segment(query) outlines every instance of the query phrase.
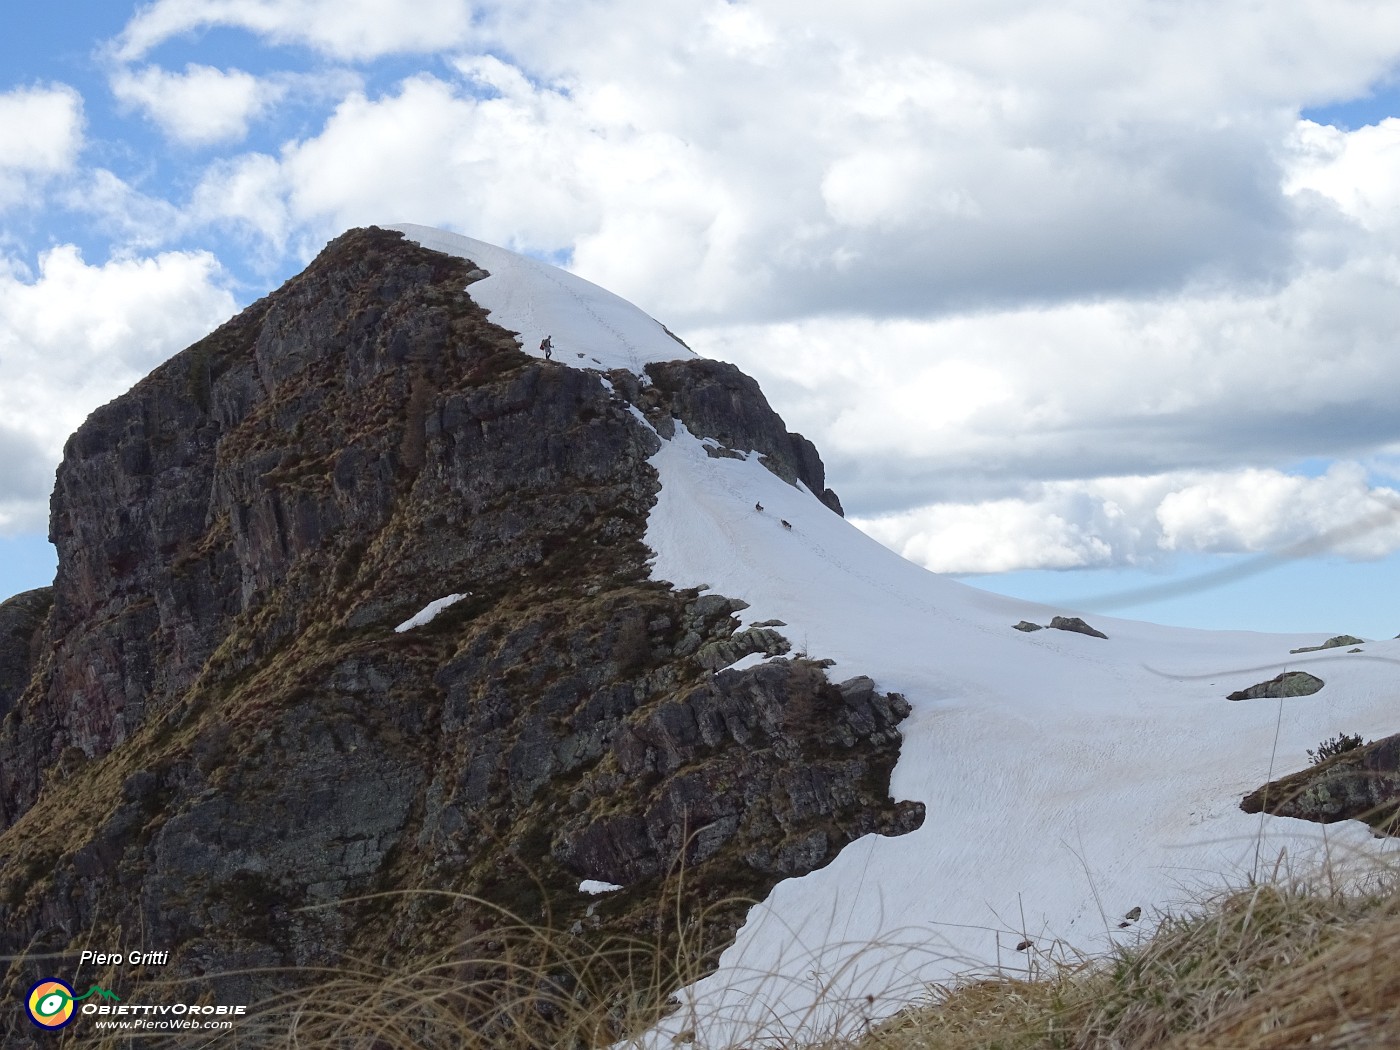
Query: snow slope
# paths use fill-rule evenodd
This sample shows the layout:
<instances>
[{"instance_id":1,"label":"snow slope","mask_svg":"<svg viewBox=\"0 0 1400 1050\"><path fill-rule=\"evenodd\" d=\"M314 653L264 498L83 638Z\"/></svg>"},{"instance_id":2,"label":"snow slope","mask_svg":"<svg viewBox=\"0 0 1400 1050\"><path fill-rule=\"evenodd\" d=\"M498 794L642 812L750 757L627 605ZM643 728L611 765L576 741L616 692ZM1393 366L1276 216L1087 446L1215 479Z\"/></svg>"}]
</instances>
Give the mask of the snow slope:
<instances>
[{"instance_id":1,"label":"snow slope","mask_svg":"<svg viewBox=\"0 0 1400 1050\"><path fill-rule=\"evenodd\" d=\"M549 264L464 236L410 223L388 226L427 248L469 259L491 275L470 285L470 297L489 312L493 322L519 334L523 351L542 359L541 342L547 335L552 338L554 359L581 368L627 368L639 374L647 362L697 357L659 323L619 296Z\"/></svg>"},{"instance_id":2,"label":"snow slope","mask_svg":"<svg viewBox=\"0 0 1400 1050\"><path fill-rule=\"evenodd\" d=\"M748 623L777 618L796 649L834 660L833 680L864 674L912 703L891 793L927 804L924 827L907 837L860 839L823 870L783 883L753 912L715 974L686 991L684 1007L649 1038L658 1047L691 1030L699 1046L746 1045L766 1037L850 1030L897 1009L930 982L988 967L1025 968L1038 952L1104 948L1112 939L1142 936L1154 916L1215 888L1284 866L1301 872L1325 855L1338 865L1391 849L1358 823L1324 826L1239 812L1239 798L1268 779L1307 765L1306 749L1342 731L1380 737L1400 730L1399 641L1371 642L1360 655L1336 650L1290 656L1289 649L1322 641L1317 636L1200 631L1092 616L1108 640L1059 631L1017 632L1011 624L1071 613L991 594L936 576L898 557L751 459L710 458L683 426L652 459L663 484L646 532L656 578L745 599ZM476 241L418 227L398 227L425 246L469 257L493 274L468 291L500 325L521 332L527 350L552 333L559 360L581 367L628 367L688 355L655 321L615 296L556 269ZM1328 684L1311 697L1229 703L1225 694L1297 667L1309 669ZM1118 926L1135 906L1144 909L1141 923Z\"/></svg>"}]
</instances>

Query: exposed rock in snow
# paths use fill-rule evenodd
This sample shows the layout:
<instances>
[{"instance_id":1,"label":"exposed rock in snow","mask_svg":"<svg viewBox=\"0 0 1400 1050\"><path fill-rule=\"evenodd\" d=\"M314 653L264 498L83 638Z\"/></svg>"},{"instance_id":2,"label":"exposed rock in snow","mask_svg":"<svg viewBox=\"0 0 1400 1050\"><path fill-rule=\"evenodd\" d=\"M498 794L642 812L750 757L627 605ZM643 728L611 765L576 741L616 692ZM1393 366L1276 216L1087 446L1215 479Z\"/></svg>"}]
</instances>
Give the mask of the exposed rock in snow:
<instances>
[{"instance_id":1,"label":"exposed rock in snow","mask_svg":"<svg viewBox=\"0 0 1400 1050\"><path fill-rule=\"evenodd\" d=\"M1306 646L1288 650L1292 654L1296 654L1319 651L1349 645L1353 646L1363 644L1364 640L1350 635L1343 634L1330 638L1318 646Z\"/></svg>"},{"instance_id":2,"label":"exposed rock in snow","mask_svg":"<svg viewBox=\"0 0 1400 1050\"><path fill-rule=\"evenodd\" d=\"M1318 692L1325 684L1323 680L1307 672L1299 671L1283 672L1269 680L1229 694L1226 699L1233 701L1260 698L1279 698L1305 696Z\"/></svg>"},{"instance_id":3,"label":"exposed rock in snow","mask_svg":"<svg viewBox=\"0 0 1400 1050\"><path fill-rule=\"evenodd\" d=\"M763 627L751 627L737 632L729 638L708 643L700 648L696 654L697 661L703 666L715 669L726 667L751 654L763 654L769 656L786 654L792 649L789 641L774 629Z\"/></svg>"},{"instance_id":4,"label":"exposed rock in snow","mask_svg":"<svg viewBox=\"0 0 1400 1050\"><path fill-rule=\"evenodd\" d=\"M1357 820L1369 825L1377 834L1400 835L1400 735L1395 735L1336 755L1316 765L1264 785L1244 797L1240 805L1245 813L1266 813L1327 824L1345 820Z\"/></svg>"},{"instance_id":5,"label":"exposed rock in snow","mask_svg":"<svg viewBox=\"0 0 1400 1050\"><path fill-rule=\"evenodd\" d=\"M1048 626L1053 629L1066 631L1103 639L1107 639L1107 635L1087 624L1083 619L1076 617L1054 616Z\"/></svg>"}]
</instances>

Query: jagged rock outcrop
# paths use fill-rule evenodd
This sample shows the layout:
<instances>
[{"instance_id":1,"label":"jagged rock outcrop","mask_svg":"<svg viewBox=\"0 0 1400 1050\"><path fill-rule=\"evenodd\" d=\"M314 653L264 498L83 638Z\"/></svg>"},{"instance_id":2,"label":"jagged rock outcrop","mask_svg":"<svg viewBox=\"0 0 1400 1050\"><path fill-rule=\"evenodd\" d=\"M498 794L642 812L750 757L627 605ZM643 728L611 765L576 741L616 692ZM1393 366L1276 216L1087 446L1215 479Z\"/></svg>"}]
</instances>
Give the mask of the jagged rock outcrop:
<instances>
[{"instance_id":1,"label":"jagged rock outcrop","mask_svg":"<svg viewBox=\"0 0 1400 1050\"><path fill-rule=\"evenodd\" d=\"M696 651L696 659L703 666L717 671L730 666L746 656L760 654L773 657L791 651L791 644L778 631L765 627L753 626L736 632L729 637L703 645Z\"/></svg>"},{"instance_id":2,"label":"jagged rock outcrop","mask_svg":"<svg viewBox=\"0 0 1400 1050\"><path fill-rule=\"evenodd\" d=\"M719 446L707 449L712 456L738 455L737 449L760 452L760 462L790 484L800 481L837 514L844 514L838 496L825 485L824 467L814 445L801 435L788 432L780 417L768 405L756 381L730 363L707 360L684 360L646 364L645 371L651 382L643 387L635 375L627 371L609 372L609 377L632 403L642 409L664 438L672 436L674 419L682 420L695 437L715 439Z\"/></svg>"},{"instance_id":3,"label":"jagged rock outcrop","mask_svg":"<svg viewBox=\"0 0 1400 1050\"><path fill-rule=\"evenodd\" d=\"M621 729L613 745L617 763L609 788L618 792L633 784L660 786L646 812L590 813L573 818L559 835L556 857L572 869L596 879L628 885L662 875L677 856L693 867L714 856L747 826L744 861L756 869L782 877L801 874L821 865L832 849L832 814L822 799L840 798L855 818L839 830L851 839L872 832L899 834L919 827L924 807L909 803L889 809L877 802L892 768L872 770L859 748L862 743L893 744L892 729L910 710L898 694L881 695L864 676L833 687L815 662L777 660L747 672L726 671L657 707Z\"/></svg>"},{"instance_id":4,"label":"jagged rock outcrop","mask_svg":"<svg viewBox=\"0 0 1400 1050\"><path fill-rule=\"evenodd\" d=\"M1353 819L1365 822L1379 834L1400 835L1400 734L1345 751L1311 767L1269 783L1245 796L1240 807L1247 813L1261 812L1325 823Z\"/></svg>"},{"instance_id":5,"label":"jagged rock outcrop","mask_svg":"<svg viewBox=\"0 0 1400 1050\"><path fill-rule=\"evenodd\" d=\"M27 594L0 607L0 676L10 708L0 731L0 929L0 956L66 952L105 941L172 952L161 977L194 979L234 1001L253 1001L287 979L222 971L329 964L348 956L387 959L444 949L487 918L471 902L407 896L307 908L385 890L432 888L473 894L529 920L568 923L585 915L582 877L624 884L599 913L610 931L665 936L657 912L670 878L684 868L689 915L734 897L762 897L778 878L818 868L859 835L918 827L923 806L888 797L906 704L864 679L830 683L821 661L780 658L790 645L773 624L740 630L737 601L649 580L643 532L659 483L648 461L659 439L632 411L761 455L775 473L823 493L822 464L808 441L787 433L752 381L730 366L688 361L649 366L650 385L616 373L610 391L595 374L528 356L469 299L478 268L373 228L338 237L307 270L93 414L68 443L52 500L51 535L60 557L51 600ZM392 628L447 593L467 595L425 625L399 633ZM0 992L11 996L39 964L12 963ZM749 652L778 656L752 668L714 672ZM743 910L732 902L710 917L736 925Z\"/></svg>"},{"instance_id":6,"label":"jagged rock outcrop","mask_svg":"<svg viewBox=\"0 0 1400 1050\"><path fill-rule=\"evenodd\" d=\"M1107 639L1107 635L1089 625L1080 617L1057 616L1053 617L1048 627L1051 628L1103 639Z\"/></svg>"},{"instance_id":7,"label":"jagged rock outcrop","mask_svg":"<svg viewBox=\"0 0 1400 1050\"><path fill-rule=\"evenodd\" d=\"M1307 672L1299 671L1292 671L1282 673L1267 681L1228 694L1227 699L1233 701L1260 698L1283 698L1310 695L1319 691L1325 684L1323 680Z\"/></svg>"},{"instance_id":8,"label":"jagged rock outcrop","mask_svg":"<svg viewBox=\"0 0 1400 1050\"><path fill-rule=\"evenodd\" d=\"M1041 625L1025 620L1021 620L1017 624L1013 625L1013 629L1026 633L1038 631L1043 629Z\"/></svg>"}]
</instances>

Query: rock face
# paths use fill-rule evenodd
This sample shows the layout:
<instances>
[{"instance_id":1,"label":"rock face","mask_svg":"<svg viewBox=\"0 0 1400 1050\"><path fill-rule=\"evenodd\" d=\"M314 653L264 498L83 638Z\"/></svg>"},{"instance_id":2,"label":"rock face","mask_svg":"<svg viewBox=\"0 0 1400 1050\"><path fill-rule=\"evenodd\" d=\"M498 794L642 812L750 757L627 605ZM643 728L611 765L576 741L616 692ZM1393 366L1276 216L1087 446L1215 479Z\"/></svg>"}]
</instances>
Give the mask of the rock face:
<instances>
[{"instance_id":1,"label":"rock face","mask_svg":"<svg viewBox=\"0 0 1400 1050\"><path fill-rule=\"evenodd\" d=\"M608 378L629 402L640 408L662 437L673 437L675 420L681 420L695 437L713 439L717 444L706 448L711 457L738 457L748 450L760 452L760 462L791 485L800 481L829 508L844 515L838 496L825 486L824 467L814 445L801 435L789 433L779 416L768 405L756 381L728 363L704 360L647 363L644 369L651 383L643 386L636 375L626 370L609 371Z\"/></svg>"},{"instance_id":2,"label":"rock face","mask_svg":"<svg viewBox=\"0 0 1400 1050\"><path fill-rule=\"evenodd\" d=\"M1246 813L1262 812L1325 823L1349 819L1362 820L1379 833L1400 836L1400 734L1338 754L1316 765L1265 785L1246 796L1240 804Z\"/></svg>"},{"instance_id":3,"label":"rock face","mask_svg":"<svg viewBox=\"0 0 1400 1050\"><path fill-rule=\"evenodd\" d=\"M623 884L602 909L607 931L664 936L656 905L683 871L687 916L734 896L761 898L778 879L821 867L857 836L917 828L923 806L892 801L888 788L907 704L863 679L831 683L820 660L782 658L791 646L773 625L738 630L740 602L648 580L643 532L659 483L648 461L658 436L677 423L763 461L839 510L812 444L786 431L750 378L712 361L650 365L645 387L631 373L612 373L612 392L592 373L529 357L469 299L480 269L372 227L337 238L307 270L93 414L68 443L52 501L51 536L60 554L55 586L0 605L0 930L0 956L69 952L98 943L171 952L162 973L249 1003L287 979L211 976L248 967L315 966L351 955L391 960L445 949L488 919L470 902L404 897L308 909L347 897L408 888L470 893L532 921L577 922L591 913L579 879ZM393 627L448 593L467 595L425 625L396 634ZM64 965L12 962L3 995ZM752 652L775 657L746 670L717 670ZM744 911L731 903L716 914L732 928ZM4 1045L22 1045L29 1033L8 1028Z\"/></svg>"},{"instance_id":4,"label":"rock face","mask_svg":"<svg viewBox=\"0 0 1400 1050\"><path fill-rule=\"evenodd\" d=\"M1309 673L1301 671L1283 672L1274 678L1228 694L1227 699L1233 701L1258 698L1283 698L1310 695L1319 691L1325 685L1324 681Z\"/></svg>"},{"instance_id":5,"label":"rock face","mask_svg":"<svg viewBox=\"0 0 1400 1050\"><path fill-rule=\"evenodd\" d=\"M18 594L0 604L0 720L10 711L29 682L36 662L44 624L52 604L52 588L46 587Z\"/></svg>"}]
</instances>

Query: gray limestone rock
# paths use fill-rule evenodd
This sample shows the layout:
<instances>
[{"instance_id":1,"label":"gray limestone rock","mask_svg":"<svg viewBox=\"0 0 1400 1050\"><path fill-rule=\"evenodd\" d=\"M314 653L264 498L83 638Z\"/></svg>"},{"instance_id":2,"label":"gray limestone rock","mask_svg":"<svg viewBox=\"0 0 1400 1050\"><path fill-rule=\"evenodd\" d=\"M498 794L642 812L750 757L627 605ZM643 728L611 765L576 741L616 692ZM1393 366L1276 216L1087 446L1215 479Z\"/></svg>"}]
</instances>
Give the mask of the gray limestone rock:
<instances>
[{"instance_id":1,"label":"gray limestone rock","mask_svg":"<svg viewBox=\"0 0 1400 1050\"><path fill-rule=\"evenodd\" d=\"M1290 654L1296 654L1317 651L1344 646L1353 646L1362 644L1364 640L1350 635L1343 634L1331 638L1319 645L1302 647L1290 650Z\"/></svg>"},{"instance_id":2,"label":"gray limestone rock","mask_svg":"<svg viewBox=\"0 0 1400 1050\"><path fill-rule=\"evenodd\" d=\"M1087 624L1083 619L1076 617L1054 616L1048 626L1052 629L1062 630L1098 638L1106 639L1107 635Z\"/></svg>"},{"instance_id":3,"label":"gray limestone rock","mask_svg":"<svg viewBox=\"0 0 1400 1050\"><path fill-rule=\"evenodd\" d=\"M785 654L791 650L790 642L772 628L752 627L738 632L728 638L708 643L697 649L696 660L704 667L715 670L726 667L747 655L761 653L771 656Z\"/></svg>"},{"instance_id":4,"label":"gray limestone rock","mask_svg":"<svg viewBox=\"0 0 1400 1050\"><path fill-rule=\"evenodd\" d=\"M1301 671L1283 672L1268 681L1256 684L1228 695L1227 699L1233 701L1260 698L1279 698L1311 695L1324 687L1324 681L1309 673Z\"/></svg>"},{"instance_id":5,"label":"gray limestone rock","mask_svg":"<svg viewBox=\"0 0 1400 1050\"><path fill-rule=\"evenodd\" d=\"M694 436L712 438L727 448L761 452L760 462L791 485L800 481L838 515L843 513L838 497L825 487L824 466L813 444L801 435L789 433L777 413L772 410L755 381L727 362L693 359L648 364L645 369L652 382L650 392L667 414L682 421Z\"/></svg>"}]
</instances>

